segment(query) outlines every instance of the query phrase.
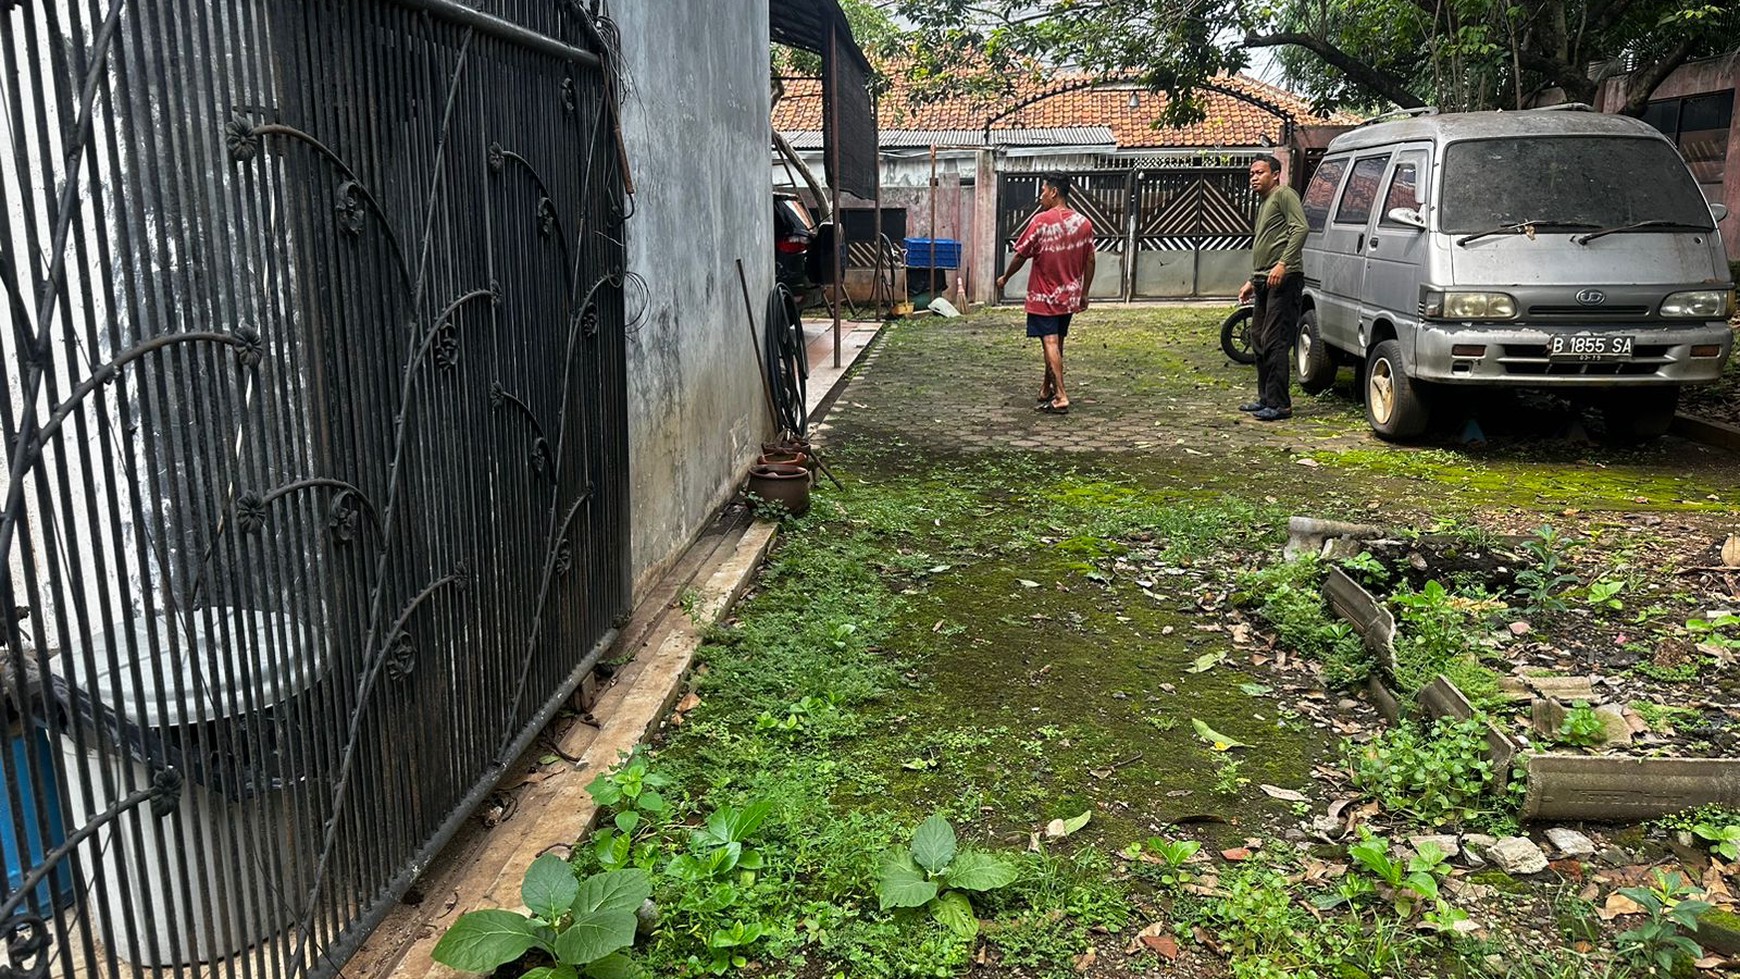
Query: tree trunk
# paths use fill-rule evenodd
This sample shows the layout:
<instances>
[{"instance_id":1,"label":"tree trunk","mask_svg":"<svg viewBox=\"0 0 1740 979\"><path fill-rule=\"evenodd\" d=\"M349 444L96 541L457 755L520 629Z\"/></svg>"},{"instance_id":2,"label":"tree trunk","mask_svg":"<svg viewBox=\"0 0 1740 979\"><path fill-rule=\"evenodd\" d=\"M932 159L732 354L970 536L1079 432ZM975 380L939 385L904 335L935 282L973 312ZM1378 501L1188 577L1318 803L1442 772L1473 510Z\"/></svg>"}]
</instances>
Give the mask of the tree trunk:
<instances>
[{"instance_id":1,"label":"tree trunk","mask_svg":"<svg viewBox=\"0 0 1740 979\"><path fill-rule=\"evenodd\" d=\"M1243 45L1248 48L1292 45L1302 47L1312 52L1324 61L1339 70L1360 87L1403 108L1420 108L1425 106L1425 102L1408 90L1404 83L1393 75L1363 63L1325 40L1305 34L1283 32L1265 35L1247 34Z\"/></svg>"},{"instance_id":2,"label":"tree trunk","mask_svg":"<svg viewBox=\"0 0 1740 979\"><path fill-rule=\"evenodd\" d=\"M1696 37L1686 36L1662 60L1653 65L1639 69L1626 78L1623 85L1623 102L1618 111L1622 114L1635 117L1641 116L1654 92L1671 73L1687 60L1697 41Z\"/></svg>"}]
</instances>

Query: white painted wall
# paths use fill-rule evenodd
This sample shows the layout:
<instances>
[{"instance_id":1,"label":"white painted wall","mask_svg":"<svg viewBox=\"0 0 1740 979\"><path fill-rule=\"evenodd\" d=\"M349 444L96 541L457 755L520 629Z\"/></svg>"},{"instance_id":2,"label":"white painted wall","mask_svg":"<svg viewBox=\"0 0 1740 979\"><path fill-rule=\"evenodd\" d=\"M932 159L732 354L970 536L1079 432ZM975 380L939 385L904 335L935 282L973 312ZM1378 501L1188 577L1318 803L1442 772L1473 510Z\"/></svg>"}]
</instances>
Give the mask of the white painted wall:
<instances>
[{"instance_id":1,"label":"white painted wall","mask_svg":"<svg viewBox=\"0 0 1740 979\"><path fill-rule=\"evenodd\" d=\"M612 5L622 30L624 63L632 80L622 119L636 193L634 217L627 224L628 268L645 279L647 299L642 322L629 339L628 360L633 570L637 586L668 564L733 492L771 431L735 261L742 258L758 337L773 279L767 0L661 0ZM629 315L638 312L631 288Z\"/></svg>"}]
</instances>

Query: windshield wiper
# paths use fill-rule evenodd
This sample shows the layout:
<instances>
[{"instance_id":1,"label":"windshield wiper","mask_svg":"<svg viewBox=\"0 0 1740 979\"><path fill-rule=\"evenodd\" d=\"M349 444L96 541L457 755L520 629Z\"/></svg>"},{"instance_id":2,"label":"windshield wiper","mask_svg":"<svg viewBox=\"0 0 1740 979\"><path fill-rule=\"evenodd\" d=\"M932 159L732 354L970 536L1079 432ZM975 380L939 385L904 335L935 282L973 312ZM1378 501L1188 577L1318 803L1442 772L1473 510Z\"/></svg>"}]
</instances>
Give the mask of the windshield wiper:
<instances>
[{"instance_id":1,"label":"windshield wiper","mask_svg":"<svg viewBox=\"0 0 1740 979\"><path fill-rule=\"evenodd\" d=\"M1651 219L1624 225L1607 228L1571 238L1575 243L1586 244L1590 241L1610 234L1634 231L1649 228L1669 228L1679 230L1706 231L1710 229L1697 225L1662 219Z\"/></svg>"},{"instance_id":2,"label":"windshield wiper","mask_svg":"<svg viewBox=\"0 0 1740 979\"><path fill-rule=\"evenodd\" d=\"M1599 226L1589 222L1525 220L1503 224L1489 229L1464 236L1454 243L1459 246L1465 246L1474 241L1494 235L1508 233L1528 233L1532 239L1534 228L1593 228Z\"/></svg>"}]
</instances>

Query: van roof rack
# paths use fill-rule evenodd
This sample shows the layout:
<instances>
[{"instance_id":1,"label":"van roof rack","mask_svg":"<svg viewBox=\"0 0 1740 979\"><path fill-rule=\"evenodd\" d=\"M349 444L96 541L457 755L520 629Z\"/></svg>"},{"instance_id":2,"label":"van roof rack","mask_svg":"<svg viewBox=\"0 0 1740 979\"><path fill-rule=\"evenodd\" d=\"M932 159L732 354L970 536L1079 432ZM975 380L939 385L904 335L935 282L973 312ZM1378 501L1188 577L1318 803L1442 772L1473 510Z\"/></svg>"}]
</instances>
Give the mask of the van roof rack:
<instances>
[{"instance_id":1,"label":"van roof rack","mask_svg":"<svg viewBox=\"0 0 1740 979\"><path fill-rule=\"evenodd\" d=\"M1421 106L1410 108L1401 108L1378 114L1360 123L1356 128L1401 118L1412 118L1422 116L1439 114L1439 108L1435 106Z\"/></svg>"}]
</instances>

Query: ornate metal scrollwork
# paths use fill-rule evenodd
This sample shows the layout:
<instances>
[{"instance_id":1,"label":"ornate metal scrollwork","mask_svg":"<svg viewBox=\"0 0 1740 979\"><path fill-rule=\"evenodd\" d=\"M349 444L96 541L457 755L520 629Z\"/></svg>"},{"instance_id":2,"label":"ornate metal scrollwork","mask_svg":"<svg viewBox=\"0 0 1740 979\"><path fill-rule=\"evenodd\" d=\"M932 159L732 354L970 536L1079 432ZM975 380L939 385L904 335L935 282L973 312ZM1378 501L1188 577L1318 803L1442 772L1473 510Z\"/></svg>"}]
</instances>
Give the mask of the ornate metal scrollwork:
<instances>
[{"instance_id":1,"label":"ornate metal scrollwork","mask_svg":"<svg viewBox=\"0 0 1740 979\"><path fill-rule=\"evenodd\" d=\"M394 639L390 645L384 665L384 669L389 678L396 681L401 681L408 678L414 673L416 664L415 646L409 634L401 631Z\"/></svg>"},{"instance_id":2,"label":"ornate metal scrollwork","mask_svg":"<svg viewBox=\"0 0 1740 979\"><path fill-rule=\"evenodd\" d=\"M457 329L449 319L437 330L432 347L432 356L437 367L446 370L457 366L459 360L460 348Z\"/></svg>"},{"instance_id":3,"label":"ornate metal scrollwork","mask_svg":"<svg viewBox=\"0 0 1740 979\"><path fill-rule=\"evenodd\" d=\"M261 494L250 491L239 494L234 505L237 527L244 534L256 533L264 527L268 518L267 500Z\"/></svg>"},{"instance_id":4,"label":"ornate metal scrollwork","mask_svg":"<svg viewBox=\"0 0 1740 979\"><path fill-rule=\"evenodd\" d=\"M554 233L557 220L557 214L553 201L547 197L540 197L537 207L537 216L539 232L541 236L548 238Z\"/></svg>"},{"instance_id":5,"label":"ornate metal scrollwork","mask_svg":"<svg viewBox=\"0 0 1740 979\"><path fill-rule=\"evenodd\" d=\"M489 146L487 152L487 165L491 171L499 174L505 168L506 156L503 148L499 142L492 142Z\"/></svg>"},{"instance_id":6,"label":"ornate metal scrollwork","mask_svg":"<svg viewBox=\"0 0 1740 979\"><path fill-rule=\"evenodd\" d=\"M530 455L530 462L535 475L540 478L547 478L554 481L555 477L555 468L552 450L547 440L540 436L534 439L533 445Z\"/></svg>"},{"instance_id":7,"label":"ornate metal scrollwork","mask_svg":"<svg viewBox=\"0 0 1740 979\"><path fill-rule=\"evenodd\" d=\"M245 369L252 369L259 366L264 361L265 347L263 338L259 331L248 325L240 325L232 331L232 343L235 349L238 365Z\"/></svg>"},{"instance_id":8,"label":"ornate metal scrollwork","mask_svg":"<svg viewBox=\"0 0 1740 979\"><path fill-rule=\"evenodd\" d=\"M595 337L599 329L600 317L597 302L588 302L581 313L581 330L584 337L591 338Z\"/></svg>"},{"instance_id":9,"label":"ornate metal scrollwork","mask_svg":"<svg viewBox=\"0 0 1740 979\"><path fill-rule=\"evenodd\" d=\"M261 141L252 122L240 114L234 114L224 128L225 140L231 160L237 163L247 163L259 154Z\"/></svg>"},{"instance_id":10,"label":"ornate metal scrollwork","mask_svg":"<svg viewBox=\"0 0 1740 979\"><path fill-rule=\"evenodd\" d=\"M335 541L339 543L347 544L354 540L361 509L354 494L349 491L342 491L335 495L329 509L327 525Z\"/></svg>"},{"instance_id":11,"label":"ornate metal scrollwork","mask_svg":"<svg viewBox=\"0 0 1740 979\"><path fill-rule=\"evenodd\" d=\"M179 807L185 782L185 778L181 771L173 767L164 767L156 771L153 776L150 803L151 812L158 818L165 817L176 811Z\"/></svg>"},{"instance_id":12,"label":"ornate metal scrollwork","mask_svg":"<svg viewBox=\"0 0 1740 979\"><path fill-rule=\"evenodd\" d=\"M577 93L574 79L570 76L564 78L561 84L561 99L564 110L570 113L576 112L577 106Z\"/></svg>"},{"instance_id":13,"label":"ornate metal scrollwork","mask_svg":"<svg viewBox=\"0 0 1740 979\"><path fill-rule=\"evenodd\" d=\"M53 957L48 954L53 942L53 937L44 919L30 913L19 913L0 926L4 930L8 964L0 967L0 979L47 979Z\"/></svg>"},{"instance_id":14,"label":"ornate metal scrollwork","mask_svg":"<svg viewBox=\"0 0 1740 979\"><path fill-rule=\"evenodd\" d=\"M364 228L366 215L359 187L356 181L347 179L341 182L337 188L334 208L337 213L337 221L340 229L353 237L360 236Z\"/></svg>"},{"instance_id":15,"label":"ornate metal scrollwork","mask_svg":"<svg viewBox=\"0 0 1740 979\"><path fill-rule=\"evenodd\" d=\"M572 545L569 539L565 537L559 542L554 565L555 574L559 577L565 577L573 567Z\"/></svg>"}]
</instances>

